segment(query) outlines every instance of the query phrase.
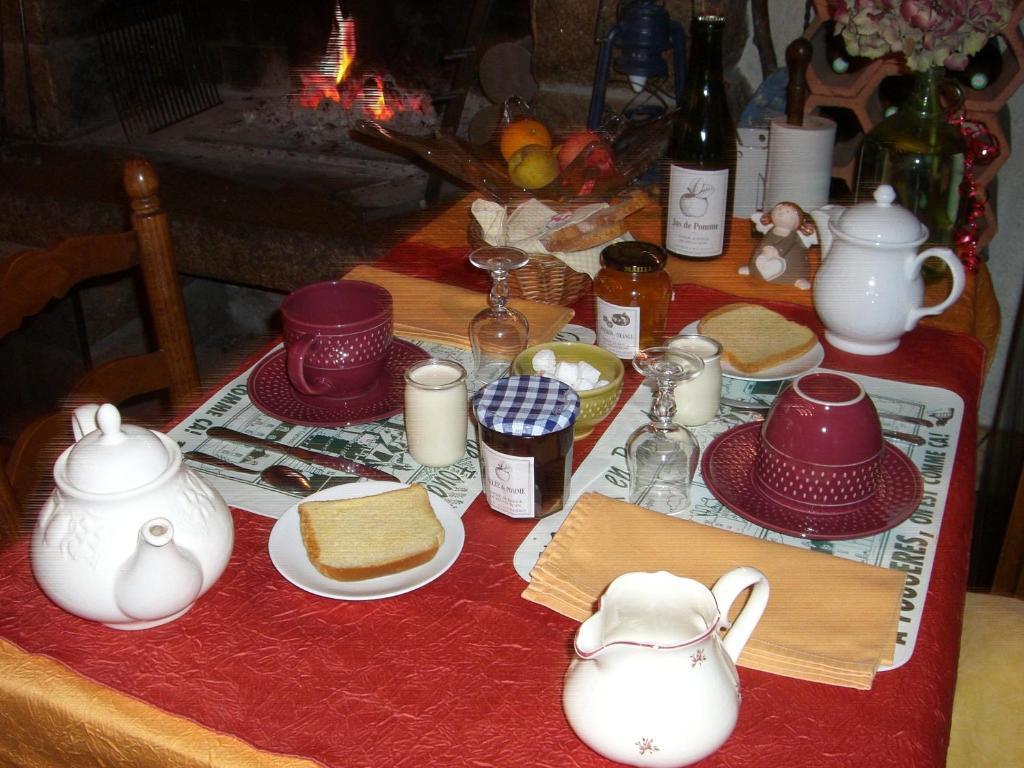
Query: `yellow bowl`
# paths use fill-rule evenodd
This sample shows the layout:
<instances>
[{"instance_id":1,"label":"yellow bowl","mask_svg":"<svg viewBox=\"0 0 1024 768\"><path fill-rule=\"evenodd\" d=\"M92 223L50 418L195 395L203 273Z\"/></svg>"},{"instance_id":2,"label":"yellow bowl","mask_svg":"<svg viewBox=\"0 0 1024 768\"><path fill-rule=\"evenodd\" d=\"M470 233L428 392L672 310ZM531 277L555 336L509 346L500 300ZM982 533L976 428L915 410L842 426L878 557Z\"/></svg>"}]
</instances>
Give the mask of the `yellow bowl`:
<instances>
[{"instance_id":1,"label":"yellow bowl","mask_svg":"<svg viewBox=\"0 0 1024 768\"><path fill-rule=\"evenodd\" d=\"M585 361L600 372L600 378L610 383L594 389L578 392L580 399L580 412L574 427L574 439L578 440L590 434L598 423L608 416L620 397L623 386L624 368L622 362L611 353L594 345L577 342L551 342L530 347L519 354L513 362L512 369L516 375L532 375L536 373L532 364L534 356L541 350L552 350L557 361L576 363Z\"/></svg>"}]
</instances>

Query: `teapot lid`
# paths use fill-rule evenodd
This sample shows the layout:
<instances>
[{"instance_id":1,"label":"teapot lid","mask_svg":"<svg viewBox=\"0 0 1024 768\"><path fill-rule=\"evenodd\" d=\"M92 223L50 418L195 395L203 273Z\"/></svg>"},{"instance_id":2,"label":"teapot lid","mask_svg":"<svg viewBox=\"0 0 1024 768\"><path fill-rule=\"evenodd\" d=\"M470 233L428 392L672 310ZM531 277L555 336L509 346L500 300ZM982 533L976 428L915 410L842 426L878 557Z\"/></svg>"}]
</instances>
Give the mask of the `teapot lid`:
<instances>
[{"instance_id":1,"label":"teapot lid","mask_svg":"<svg viewBox=\"0 0 1024 768\"><path fill-rule=\"evenodd\" d=\"M68 482L78 490L89 493L104 494L123 492L144 486L159 477L169 466L171 458L166 447L155 433L142 427L122 424L120 411L113 404L105 404L96 409L95 418L97 428L87 433L70 448L64 471Z\"/></svg>"},{"instance_id":2,"label":"teapot lid","mask_svg":"<svg viewBox=\"0 0 1024 768\"><path fill-rule=\"evenodd\" d=\"M835 226L837 233L844 237L880 245L917 245L927 239L928 230L909 210L895 203L896 193L892 186L883 184L876 189L873 196L874 201L857 204L847 209L839 218Z\"/></svg>"}]
</instances>

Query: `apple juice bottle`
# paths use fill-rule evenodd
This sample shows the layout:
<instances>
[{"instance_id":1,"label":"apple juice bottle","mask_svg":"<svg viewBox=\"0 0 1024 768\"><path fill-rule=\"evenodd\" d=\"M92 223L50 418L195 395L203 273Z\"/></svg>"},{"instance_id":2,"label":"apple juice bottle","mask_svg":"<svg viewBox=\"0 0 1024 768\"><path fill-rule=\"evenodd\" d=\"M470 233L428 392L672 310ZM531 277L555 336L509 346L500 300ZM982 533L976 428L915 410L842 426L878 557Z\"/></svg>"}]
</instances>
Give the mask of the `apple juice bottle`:
<instances>
[{"instance_id":1,"label":"apple juice bottle","mask_svg":"<svg viewBox=\"0 0 1024 768\"><path fill-rule=\"evenodd\" d=\"M693 258L710 258L720 256L725 248L730 198L731 170L734 166L736 151L735 131L726 100L722 62L722 42L725 19L720 13L697 13L692 23L685 95L673 126L668 152L668 194L665 202L666 216L665 244L669 254Z\"/></svg>"}]
</instances>

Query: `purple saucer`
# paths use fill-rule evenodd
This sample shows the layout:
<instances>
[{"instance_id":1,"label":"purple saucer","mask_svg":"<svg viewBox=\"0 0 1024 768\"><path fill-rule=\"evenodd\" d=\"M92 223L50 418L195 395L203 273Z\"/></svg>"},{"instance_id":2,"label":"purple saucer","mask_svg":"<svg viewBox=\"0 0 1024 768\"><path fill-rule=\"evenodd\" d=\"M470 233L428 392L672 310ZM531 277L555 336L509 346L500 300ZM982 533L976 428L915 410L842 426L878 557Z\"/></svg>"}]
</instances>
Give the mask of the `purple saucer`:
<instances>
[{"instance_id":1,"label":"purple saucer","mask_svg":"<svg viewBox=\"0 0 1024 768\"><path fill-rule=\"evenodd\" d=\"M337 427L379 420L401 412L404 406L404 371L412 363L430 357L426 352L414 344L395 338L390 347L381 378L368 392L354 397L344 398L319 397L303 395L295 390L286 374L286 351L282 348L267 356L257 364L248 381L248 394L253 404L261 411L275 418L289 423L310 426Z\"/></svg>"},{"instance_id":2,"label":"purple saucer","mask_svg":"<svg viewBox=\"0 0 1024 768\"><path fill-rule=\"evenodd\" d=\"M763 494L754 483L752 473L758 446L760 421L736 427L720 435L707 447L702 458L702 475L705 483L717 499L738 515L765 528L788 535L815 540L838 540L860 538L889 530L908 518L918 506L923 495L923 483L919 470L904 453L885 443L878 488L872 496L861 502L849 505L846 511L836 512L834 507L820 509L814 506L782 506Z\"/></svg>"}]
</instances>

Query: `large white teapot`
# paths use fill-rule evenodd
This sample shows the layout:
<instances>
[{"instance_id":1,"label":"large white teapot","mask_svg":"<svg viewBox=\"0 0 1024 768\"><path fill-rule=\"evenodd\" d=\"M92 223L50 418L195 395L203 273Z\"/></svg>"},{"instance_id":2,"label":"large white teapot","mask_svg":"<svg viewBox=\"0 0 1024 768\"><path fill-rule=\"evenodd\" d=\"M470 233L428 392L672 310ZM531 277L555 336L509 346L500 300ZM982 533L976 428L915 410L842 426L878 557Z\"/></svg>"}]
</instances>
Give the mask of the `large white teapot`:
<instances>
[{"instance_id":1,"label":"large white teapot","mask_svg":"<svg viewBox=\"0 0 1024 768\"><path fill-rule=\"evenodd\" d=\"M604 592L598 611L581 625L574 640L577 657L569 666L563 692L563 706L571 727L588 746L606 757L625 764L650 768L675 768L699 761L721 747L734 729L740 708L739 680L734 664L766 607L770 588L763 574L754 568L740 567L725 573L710 591L702 583L666 572L622 574ZM729 627L728 612L736 597L749 587L754 587L749 600L723 637L719 629Z\"/></svg>"},{"instance_id":2,"label":"large white teapot","mask_svg":"<svg viewBox=\"0 0 1024 768\"><path fill-rule=\"evenodd\" d=\"M232 517L220 494L185 466L178 445L165 435L136 426L122 425L120 412L113 404L83 406L74 411L73 426L76 441L58 457L53 470L56 488L41 511L31 542L32 569L41 588L57 605L71 613L121 629L145 629L179 618L222 575L232 550L234 538Z\"/></svg>"},{"instance_id":3,"label":"large white teapot","mask_svg":"<svg viewBox=\"0 0 1024 768\"><path fill-rule=\"evenodd\" d=\"M909 210L894 204L896 196L892 186L882 185L874 192L874 201L846 207L830 205L813 212L822 248L822 263L813 285L813 306L826 328L826 339L837 348L860 355L885 355L898 347L902 334L913 329L922 317L940 314L955 302L963 292L965 279L963 267L952 251L946 248L929 248L919 253L916 248L928 238L928 230ZM924 287L920 267L929 257L937 257L949 265L953 280L949 296L938 305L923 307Z\"/></svg>"}]
</instances>

